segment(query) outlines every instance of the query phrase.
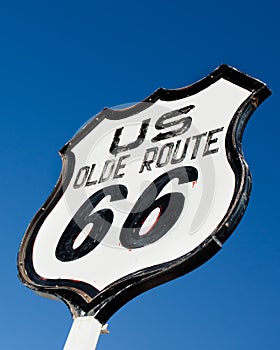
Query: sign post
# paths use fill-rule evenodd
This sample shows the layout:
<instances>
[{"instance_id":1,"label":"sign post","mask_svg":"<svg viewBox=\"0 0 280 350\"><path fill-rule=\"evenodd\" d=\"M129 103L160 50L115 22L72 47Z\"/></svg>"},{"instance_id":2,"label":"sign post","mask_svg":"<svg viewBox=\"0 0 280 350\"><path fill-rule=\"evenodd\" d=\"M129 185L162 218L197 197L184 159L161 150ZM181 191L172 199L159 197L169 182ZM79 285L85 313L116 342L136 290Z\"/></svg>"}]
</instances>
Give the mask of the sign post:
<instances>
[{"instance_id":1,"label":"sign post","mask_svg":"<svg viewBox=\"0 0 280 350\"><path fill-rule=\"evenodd\" d=\"M93 316L88 316L84 317L79 317L74 320L73 324L68 337L65 345L64 350L91 350L95 349L101 332L102 326Z\"/></svg>"},{"instance_id":2,"label":"sign post","mask_svg":"<svg viewBox=\"0 0 280 350\"><path fill-rule=\"evenodd\" d=\"M122 110L105 109L86 124L60 151L63 162L61 176L52 194L33 219L24 236L19 250L18 263L19 277L26 286L46 295L54 295L68 305L75 320L64 350L82 350L94 348L102 326L121 306L142 292L190 272L208 260L219 251L234 230L241 219L248 203L251 187L251 174L242 152L242 137L245 126L253 112L271 93L265 84L223 64L205 78L190 86L175 90L160 89L140 103Z\"/></svg>"}]
</instances>

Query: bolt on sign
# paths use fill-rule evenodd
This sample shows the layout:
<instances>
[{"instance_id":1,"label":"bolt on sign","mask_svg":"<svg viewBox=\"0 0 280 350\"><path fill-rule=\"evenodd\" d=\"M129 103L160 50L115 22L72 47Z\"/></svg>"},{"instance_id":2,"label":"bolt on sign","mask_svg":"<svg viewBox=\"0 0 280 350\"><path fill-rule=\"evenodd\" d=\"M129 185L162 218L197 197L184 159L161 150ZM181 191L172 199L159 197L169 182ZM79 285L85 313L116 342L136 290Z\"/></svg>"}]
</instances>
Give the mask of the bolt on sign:
<instances>
[{"instance_id":1,"label":"bolt on sign","mask_svg":"<svg viewBox=\"0 0 280 350\"><path fill-rule=\"evenodd\" d=\"M159 89L142 102L123 109L105 109L87 123L60 151L63 162L61 175L51 195L29 225L21 243L18 258L19 277L26 286L45 295L52 295L66 302L74 317L93 316L103 325L123 304L144 291L185 274L198 267L218 252L237 226L243 215L249 199L251 180L249 169L243 157L241 144L244 128L252 113L271 93L265 84L223 64L206 77L190 86L174 90Z\"/></svg>"}]
</instances>

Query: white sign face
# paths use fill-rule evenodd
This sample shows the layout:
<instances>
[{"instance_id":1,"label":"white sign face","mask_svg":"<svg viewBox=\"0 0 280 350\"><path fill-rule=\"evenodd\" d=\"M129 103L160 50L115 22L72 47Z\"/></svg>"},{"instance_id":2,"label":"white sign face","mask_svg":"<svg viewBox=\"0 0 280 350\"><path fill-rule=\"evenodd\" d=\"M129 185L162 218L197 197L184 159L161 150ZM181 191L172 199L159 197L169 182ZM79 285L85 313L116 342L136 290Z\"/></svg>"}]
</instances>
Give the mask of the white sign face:
<instances>
[{"instance_id":1,"label":"white sign face","mask_svg":"<svg viewBox=\"0 0 280 350\"><path fill-rule=\"evenodd\" d=\"M30 287L40 292L52 294L64 299L75 314L95 314L102 322L128 300L145 290L186 273L206 261L218 251L237 225L246 207L250 190L250 174L241 154L241 138L246 122L256 106L269 95L269 91L264 84L227 66L221 66L205 79L187 88L176 90L159 90L143 102L123 110L104 110L87 124L62 150L63 168L60 180L53 194L29 226L21 246L19 257L19 270L21 279Z\"/></svg>"}]
</instances>

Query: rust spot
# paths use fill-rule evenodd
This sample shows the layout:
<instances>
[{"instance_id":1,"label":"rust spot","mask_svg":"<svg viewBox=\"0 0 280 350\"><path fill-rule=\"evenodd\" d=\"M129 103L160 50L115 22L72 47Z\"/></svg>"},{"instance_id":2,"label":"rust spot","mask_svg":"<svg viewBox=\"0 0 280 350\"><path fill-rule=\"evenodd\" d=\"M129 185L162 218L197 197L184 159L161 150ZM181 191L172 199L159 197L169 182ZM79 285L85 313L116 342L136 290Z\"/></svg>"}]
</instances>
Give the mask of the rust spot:
<instances>
[{"instance_id":1,"label":"rust spot","mask_svg":"<svg viewBox=\"0 0 280 350\"><path fill-rule=\"evenodd\" d=\"M192 184L192 188L194 188L194 187L197 183L197 181L193 181Z\"/></svg>"},{"instance_id":2,"label":"rust spot","mask_svg":"<svg viewBox=\"0 0 280 350\"><path fill-rule=\"evenodd\" d=\"M258 102L258 98L256 96L252 96L251 100L252 104L252 106L256 109L257 108L259 103Z\"/></svg>"}]
</instances>

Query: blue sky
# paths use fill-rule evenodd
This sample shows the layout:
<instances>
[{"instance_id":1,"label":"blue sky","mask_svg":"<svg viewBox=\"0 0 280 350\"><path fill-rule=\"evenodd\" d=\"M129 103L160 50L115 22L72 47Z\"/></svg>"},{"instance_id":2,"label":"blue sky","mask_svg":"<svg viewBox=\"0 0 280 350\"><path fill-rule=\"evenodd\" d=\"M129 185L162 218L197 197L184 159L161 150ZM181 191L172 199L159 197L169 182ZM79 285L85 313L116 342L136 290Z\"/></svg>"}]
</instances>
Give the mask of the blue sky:
<instances>
[{"instance_id":1,"label":"blue sky","mask_svg":"<svg viewBox=\"0 0 280 350\"><path fill-rule=\"evenodd\" d=\"M267 83L273 94L254 113L245 131L243 141L244 154L253 175L253 188L250 202L244 217L233 235L218 254L207 263L190 274L142 294L119 310L109 321L110 335L101 336L97 349L227 349L278 349L280 339L279 318L280 308L279 257L279 178L279 106L279 4L275 1L196 2L178 1L105 2L85 1L26 1L0 2L1 62L0 70L1 116L1 189L2 236L1 263L1 349L62 349L72 322L70 313L64 304L39 297L17 280L16 258L19 245L27 225L53 189L61 169L61 161L57 151L71 138L84 122L103 108L144 99L159 87L176 88L191 84L225 63Z\"/></svg>"}]
</instances>

